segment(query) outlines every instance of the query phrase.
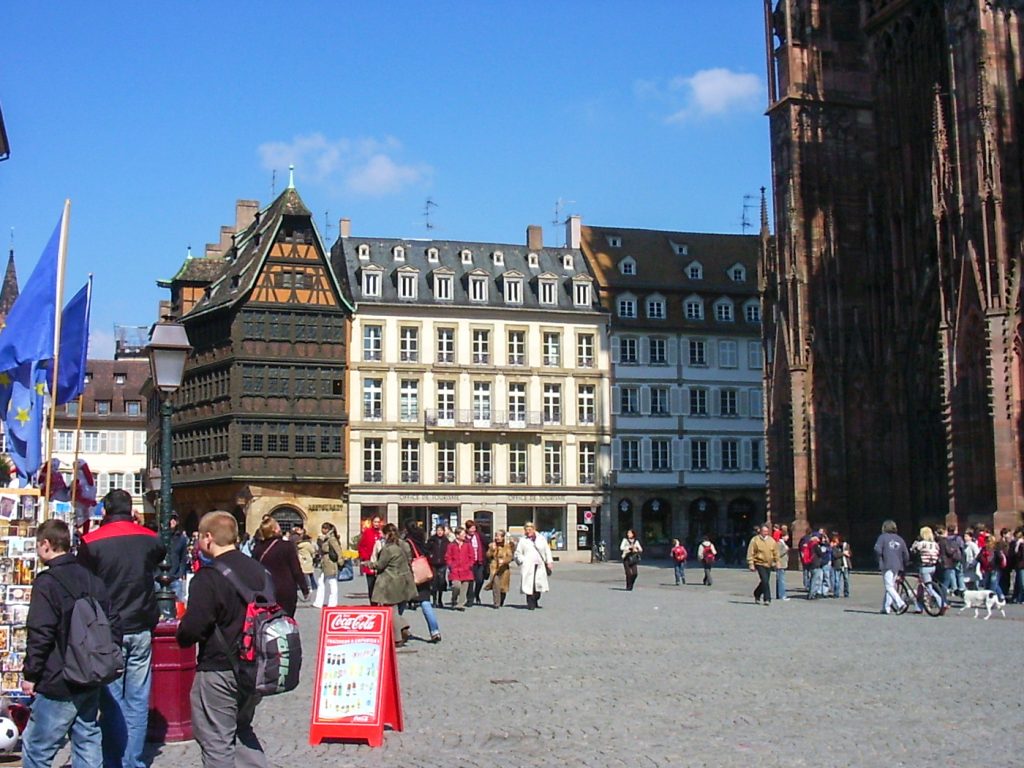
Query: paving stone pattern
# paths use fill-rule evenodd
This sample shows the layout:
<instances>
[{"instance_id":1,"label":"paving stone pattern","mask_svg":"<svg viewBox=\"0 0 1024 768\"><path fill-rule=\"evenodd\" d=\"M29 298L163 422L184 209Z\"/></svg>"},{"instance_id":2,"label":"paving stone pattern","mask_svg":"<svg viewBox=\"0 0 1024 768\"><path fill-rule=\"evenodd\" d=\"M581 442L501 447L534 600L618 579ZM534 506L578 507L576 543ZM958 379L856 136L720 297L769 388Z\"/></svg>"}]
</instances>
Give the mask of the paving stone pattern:
<instances>
[{"instance_id":1,"label":"paving stone pattern","mask_svg":"<svg viewBox=\"0 0 1024 768\"><path fill-rule=\"evenodd\" d=\"M700 568L689 569L690 584L676 588L670 568L643 564L635 592L624 591L620 564L559 564L542 610L528 612L517 593L500 612L487 607L438 612L444 640L435 646L416 638L398 653L406 731L387 734L382 748L351 744L308 745L308 727L319 612L302 606L298 611L308 661L299 690L261 703L255 724L273 766L555 766L784 766L788 767L973 765L985 754L987 764L1024 764L1024 731L1018 671L1024 666L1024 606L1007 606L1007 619L974 620L971 612L940 617L879 615L881 580L876 574L854 575L851 599L807 601L797 592L790 601L755 607L750 595L757 578L746 570L718 568L713 588L700 586ZM159 746L152 756L154 766L200 765L196 744ZM428 637L422 616L411 614L415 637ZM790 586L800 584L800 573L788 573ZM357 603L358 580L347 591Z\"/></svg>"}]
</instances>

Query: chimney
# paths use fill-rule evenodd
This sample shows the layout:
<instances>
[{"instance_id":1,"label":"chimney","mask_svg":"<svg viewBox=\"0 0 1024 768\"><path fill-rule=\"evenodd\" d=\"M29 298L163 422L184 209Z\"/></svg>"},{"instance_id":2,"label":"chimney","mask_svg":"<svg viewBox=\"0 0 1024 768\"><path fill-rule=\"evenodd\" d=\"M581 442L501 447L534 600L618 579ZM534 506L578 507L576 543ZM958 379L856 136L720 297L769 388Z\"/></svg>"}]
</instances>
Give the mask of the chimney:
<instances>
[{"instance_id":1,"label":"chimney","mask_svg":"<svg viewBox=\"0 0 1024 768\"><path fill-rule=\"evenodd\" d=\"M579 249L581 246L581 217L578 215L571 215L566 221L566 239L567 247L571 249Z\"/></svg>"},{"instance_id":2,"label":"chimney","mask_svg":"<svg viewBox=\"0 0 1024 768\"><path fill-rule=\"evenodd\" d=\"M339 237L344 238L350 237L351 229L351 220L348 218L340 218L338 226Z\"/></svg>"},{"instance_id":3,"label":"chimney","mask_svg":"<svg viewBox=\"0 0 1024 768\"><path fill-rule=\"evenodd\" d=\"M254 221L259 210L259 203L255 200L248 200L240 199L236 201L236 213L235 232L242 232Z\"/></svg>"},{"instance_id":4,"label":"chimney","mask_svg":"<svg viewBox=\"0 0 1024 768\"><path fill-rule=\"evenodd\" d=\"M543 234L542 227L538 225L529 225L527 228L527 248L532 251L537 251L543 249Z\"/></svg>"}]
</instances>

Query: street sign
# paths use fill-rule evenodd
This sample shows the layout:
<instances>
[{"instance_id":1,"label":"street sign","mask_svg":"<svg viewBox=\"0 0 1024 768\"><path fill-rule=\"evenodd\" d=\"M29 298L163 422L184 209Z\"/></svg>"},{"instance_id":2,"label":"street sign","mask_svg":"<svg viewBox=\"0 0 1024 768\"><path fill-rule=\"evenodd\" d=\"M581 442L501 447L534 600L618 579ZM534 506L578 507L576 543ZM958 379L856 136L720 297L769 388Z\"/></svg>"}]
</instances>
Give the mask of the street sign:
<instances>
[{"instance_id":1,"label":"street sign","mask_svg":"<svg viewBox=\"0 0 1024 768\"><path fill-rule=\"evenodd\" d=\"M594 513L590 510L585 510L583 516L584 522L588 524L593 523L594 519Z\"/></svg>"}]
</instances>

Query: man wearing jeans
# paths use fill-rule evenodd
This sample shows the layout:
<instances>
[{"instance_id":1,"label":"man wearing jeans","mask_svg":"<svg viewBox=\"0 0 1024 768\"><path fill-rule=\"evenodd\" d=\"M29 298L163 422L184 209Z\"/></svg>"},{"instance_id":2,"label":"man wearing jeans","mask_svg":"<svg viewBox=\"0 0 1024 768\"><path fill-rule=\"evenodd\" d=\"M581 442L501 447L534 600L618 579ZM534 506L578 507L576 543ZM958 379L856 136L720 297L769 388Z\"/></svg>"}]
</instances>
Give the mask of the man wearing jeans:
<instances>
[{"instance_id":1,"label":"man wearing jeans","mask_svg":"<svg viewBox=\"0 0 1024 768\"><path fill-rule=\"evenodd\" d=\"M756 604L763 602L766 607L771 601L770 574L772 570L777 569L779 563L777 542L771 537L769 525L765 524L760 527L758 535L752 538L748 546L747 555L747 561L750 571L756 571L759 578L759 582L753 593Z\"/></svg>"},{"instance_id":2,"label":"man wearing jeans","mask_svg":"<svg viewBox=\"0 0 1024 768\"><path fill-rule=\"evenodd\" d=\"M76 598L84 594L94 597L107 615L114 640L120 639L118 616L112 609L103 584L79 565L70 551L71 537L67 524L59 520L47 520L39 526L36 537L38 557L48 568L36 576L27 621L27 641L23 672L22 692L33 697L30 719L22 740L23 765L27 768L50 768L61 745L70 732L72 764L76 766L98 766L101 762L101 736L98 722L101 687L77 687L65 680L63 672L67 629Z\"/></svg>"},{"instance_id":3,"label":"man wearing jeans","mask_svg":"<svg viewBox=\"0 0 1024 768\"><path fill-rule=\"evenodd\" d=\"M895 588L895 580L897 575L905 570L909 562L909 551L903 538L897 534L897 524L891 520L884 520L882 527L882 531L874 547L874 551L878 559L879 567L883 577L884 596L881 614L887 614L900 611L904 608L905 604Z\"/></svg>"},{"instance_id":4,"label":"man wearing jeans","mask_svg":"<svg viewBox=\"0 0 1024 768\"><path fill-rule=\"evenodd\" d=\"M125 660L125 672L122 678L105 687L100 704L103 739L103 764L105 768L143 768L142 755L147 729L151 679L151 636L159 618L154 589L155 573L166 552L156 533L136 523L133 518L132 498L126 491L118 489L109 492L103 499L105 514L101 526L85 535L79 548L78 561L101 579L107 588L113 608L119 614L123 633L122 649Z\"/></svg>"}]
</instances>

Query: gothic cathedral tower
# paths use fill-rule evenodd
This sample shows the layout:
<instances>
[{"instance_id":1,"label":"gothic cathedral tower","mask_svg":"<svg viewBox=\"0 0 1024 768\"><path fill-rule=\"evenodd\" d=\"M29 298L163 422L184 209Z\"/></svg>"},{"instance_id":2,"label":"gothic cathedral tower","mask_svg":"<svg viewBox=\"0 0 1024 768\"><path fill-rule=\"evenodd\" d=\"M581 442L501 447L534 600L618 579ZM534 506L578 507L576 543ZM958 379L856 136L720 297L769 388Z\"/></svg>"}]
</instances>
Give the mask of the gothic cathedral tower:
<instances>
[{"instance_id":1,"label":"gothic cathedral tower","mask_svg":"<svg viewBox=\"0 0 1024 768\"><path fill-rule=\"evenodd\" d=\"M775 239L764 238L762 273L765 307L770 507L774 520L792 519L798 532L809 524L839 527L866 553L883 518L893 517L906 535L925 522L984 522L998 526L1019 524L1024 506L1022 487L1022 360L1021 281L1024 157L1021 146L1024 112L1024 0L777 0L765 0L773 175Z\"/></svg>"}]
</instances>

